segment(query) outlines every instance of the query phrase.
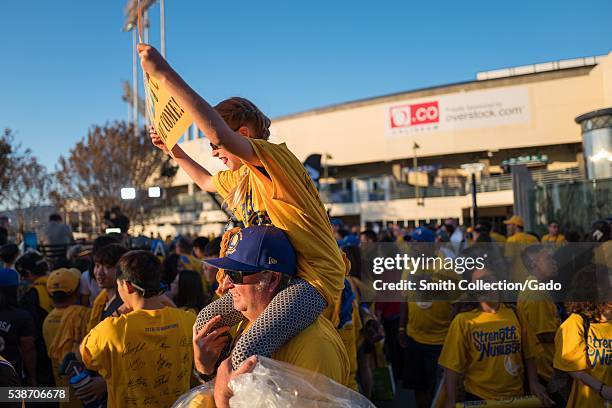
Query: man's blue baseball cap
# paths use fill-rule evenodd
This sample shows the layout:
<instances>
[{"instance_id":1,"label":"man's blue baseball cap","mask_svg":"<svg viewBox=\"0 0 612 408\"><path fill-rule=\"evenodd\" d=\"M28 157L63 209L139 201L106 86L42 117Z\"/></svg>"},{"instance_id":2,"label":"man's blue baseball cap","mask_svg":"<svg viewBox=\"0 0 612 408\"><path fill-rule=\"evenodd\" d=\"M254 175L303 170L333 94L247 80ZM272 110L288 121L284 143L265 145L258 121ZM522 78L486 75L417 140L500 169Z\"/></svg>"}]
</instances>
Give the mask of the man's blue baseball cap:
<instances>
[{"instance_id":1,"label":"man's blue baseball cap","mask_svg":"<svg viewBox=\"0 0 612 408\"><path fill-rule=\"evenodd\" d=\"M411 235L413 240L417 242L435 242L435 237L436 239L434 232L427 228L423 227L418 227L413 231Z\"/></svg>"},{"instance_id":2,"label":"man's blue baseball cap","mask_svg":"<svg viewBox=\"0 0 612 408\"><path fill-rule=\"evenodd\" d=\"M218 268L232 271L251 272L258 272L266 270L277 272L292 276L296 273L296 257L294 249L284 232L279 228L272 226L252 226L241 230L231 237L228 246L225 257L208 259L203 262Z\"/></svg>"},{"instance_id":3,"label":"man's blue baseball cap","mask_svg":"<svg viewBox=\"0 0 612 408\"><path fill-rule=\"evenodd\" d=\"M0 268L0 287L4 287L17 286L19 285L19 274L15 270L7 268Z\"/></svg>"}]
</instances>

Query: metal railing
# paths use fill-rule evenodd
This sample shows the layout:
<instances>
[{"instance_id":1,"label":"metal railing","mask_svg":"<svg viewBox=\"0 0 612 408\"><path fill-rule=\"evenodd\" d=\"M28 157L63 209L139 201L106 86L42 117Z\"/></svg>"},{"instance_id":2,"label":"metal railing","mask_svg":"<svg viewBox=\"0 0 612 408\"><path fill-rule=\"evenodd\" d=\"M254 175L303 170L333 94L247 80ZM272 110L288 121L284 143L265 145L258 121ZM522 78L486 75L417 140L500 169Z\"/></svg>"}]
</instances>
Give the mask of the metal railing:
<instances>
[{"instance_id":1,"label":"metal railing","mask_svg":"<svg viewBox=\"0 0 612 408\"><path fill-rule=\"evenodd\" d=\"M322 183L320 192L323 201L327 203L346 203L378 201L401 199L413 199L417 197L416 186L398 181L391 175L380 176L352 178L350 183L351 189L343 188L347 183L343 180L328 184ZM544 185L576 181L584 178L577 166L562 170L535 170L529 171L535 185ZM418 187L418 197L422 198L463 196L471 193L469 182L461 185L437 185ZM512 174L504 174L485 177L481 177L477 185L477 192L489 192L512 190Z\"/></svg>"}]
</instances>

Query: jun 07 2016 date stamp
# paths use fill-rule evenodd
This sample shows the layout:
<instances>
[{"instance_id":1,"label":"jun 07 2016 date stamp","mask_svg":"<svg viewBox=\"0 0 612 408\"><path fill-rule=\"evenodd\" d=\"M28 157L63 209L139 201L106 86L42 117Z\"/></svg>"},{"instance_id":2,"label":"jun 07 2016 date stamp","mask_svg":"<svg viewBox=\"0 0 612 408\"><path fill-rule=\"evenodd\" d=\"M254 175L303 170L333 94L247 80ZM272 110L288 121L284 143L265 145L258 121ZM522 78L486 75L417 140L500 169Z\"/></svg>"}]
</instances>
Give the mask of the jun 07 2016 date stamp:
<instances>
[{"instance_id":1,"label":"jun 07 2016 date stamp","mask_svg":"<svg viewBox=\"0 0 612 408\"><path fill-rule=\"evenodd\" d=\"M22 401L27 402L69 402L69 392L67 387L0 387L0 403L11 402L18 402Z\"/></svg>"}]
</instances>

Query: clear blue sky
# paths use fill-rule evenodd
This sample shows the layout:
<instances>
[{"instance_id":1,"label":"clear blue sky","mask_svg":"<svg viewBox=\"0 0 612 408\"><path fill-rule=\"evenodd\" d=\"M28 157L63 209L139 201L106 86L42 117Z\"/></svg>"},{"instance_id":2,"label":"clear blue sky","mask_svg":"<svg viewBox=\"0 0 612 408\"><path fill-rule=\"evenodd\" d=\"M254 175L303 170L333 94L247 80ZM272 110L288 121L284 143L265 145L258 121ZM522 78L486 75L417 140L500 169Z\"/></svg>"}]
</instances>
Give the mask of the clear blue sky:
<instances>
[{"instance_id":1,"label":"clear blue sky","mask_svg":"<svg viewBox=\"0 0 612 408\"><path fill-rule=\"evenodd\" d=\"M249 97L272 117L341 102L417 88L473 79L478 71L553 60L609 53L612 48L611 0L569 1L564 0L464 1L388 1L384 2L331 0L291 1L255 1L165 0L168 59L183 77L212 104L233 94ZM91 125L126 119L128 107L121 99L121 81L131 78L131 34L122 32L124 0L54 1L0 1L0 128L9 127L15 130L20 141L34 152L51 171L58 158L84 136ZM159 45L158 8L156 4L152 10L151 43Z\"/></svg>"}]
</instances>

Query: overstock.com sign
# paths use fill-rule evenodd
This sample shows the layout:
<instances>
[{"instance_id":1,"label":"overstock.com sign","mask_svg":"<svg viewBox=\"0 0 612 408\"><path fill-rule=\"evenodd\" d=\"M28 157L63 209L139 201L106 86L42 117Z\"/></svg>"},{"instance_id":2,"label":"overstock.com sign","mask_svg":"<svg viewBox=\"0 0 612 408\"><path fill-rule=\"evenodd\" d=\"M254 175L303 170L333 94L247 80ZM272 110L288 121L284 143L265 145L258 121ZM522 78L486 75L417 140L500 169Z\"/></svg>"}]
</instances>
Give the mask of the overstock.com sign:
<instances>
[{"instance_id":1,"label":"overstock.com sign","mask_svg":"<svg viewBox=\"0 0 612 408\"><path fill-rule=\"evenodd\" d=\"M423 99L388 105L385 110L386 120L386 133L390 136L425 132L448 131L465 128L476 128L518 123L526 123L529 119L529 106L528 89L524 87L512 87L492 90L465 92L455 94L443 95L427 99Z\"/></svg>"}]
</instances>

